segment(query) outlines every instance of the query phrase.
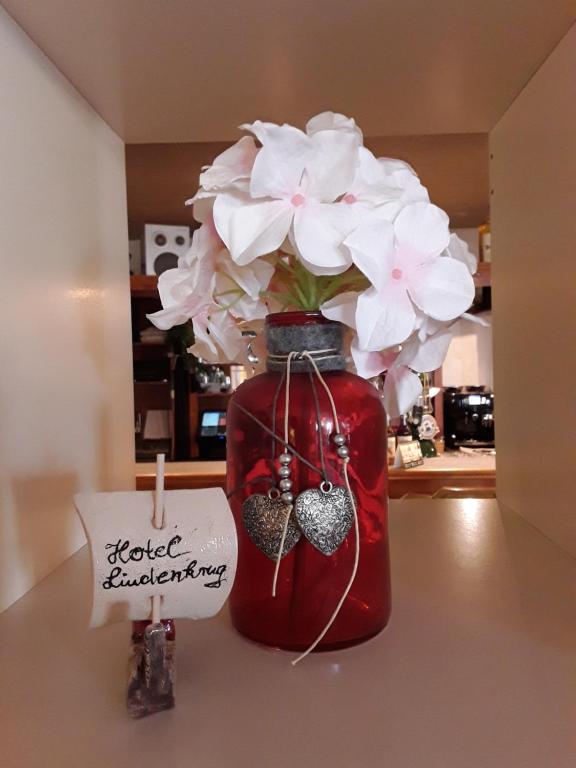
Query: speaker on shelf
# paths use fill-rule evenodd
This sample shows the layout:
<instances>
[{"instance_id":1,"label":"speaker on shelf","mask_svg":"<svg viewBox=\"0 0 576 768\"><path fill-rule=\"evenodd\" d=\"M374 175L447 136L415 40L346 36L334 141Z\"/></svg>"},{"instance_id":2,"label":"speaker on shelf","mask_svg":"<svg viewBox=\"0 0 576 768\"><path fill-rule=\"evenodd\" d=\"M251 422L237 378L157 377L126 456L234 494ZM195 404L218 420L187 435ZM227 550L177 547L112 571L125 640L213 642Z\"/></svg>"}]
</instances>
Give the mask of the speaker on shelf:
<instances>
[{"instance_id":1,"label":"speaker on shelf","mask_svg":"<svg viewBox=\"0 0 576 768\"><path fill-rule=\"evenodd\" d=\"M177 226L146 224L144 228L145 254L145 270L147 275L159 275L168 269L176 267L179 258L185 255L190 246L190 228L186 226Z\"/></svg>"}]
</instances>

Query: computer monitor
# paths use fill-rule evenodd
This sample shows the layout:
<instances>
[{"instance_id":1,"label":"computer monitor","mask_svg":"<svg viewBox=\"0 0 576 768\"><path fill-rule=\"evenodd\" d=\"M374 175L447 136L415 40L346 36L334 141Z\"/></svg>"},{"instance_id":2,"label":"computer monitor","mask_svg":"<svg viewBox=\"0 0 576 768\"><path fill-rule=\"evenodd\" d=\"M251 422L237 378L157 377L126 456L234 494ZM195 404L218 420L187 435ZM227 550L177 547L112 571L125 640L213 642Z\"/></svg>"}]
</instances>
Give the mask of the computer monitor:
<instances>
[{"instance_id":1,"label":"computer monitor","mask_svg":"<svg viewBox=\"0 0 576 768\"><path fill-rule=\"evenodd\" d=\"M225 436L226 432L226 411L207 411L202 411L201 418L201 424L200 433L202 437L214 436L219 435Z\"/></svg>"},{"instance_id":2,"label":"computer monitor","mask_svg":"<svg viewBox=\"0 0 576 768\"><path fill-rule=\"evenodd\" d=\"M200 417L200 423L198 439L200 458L211 459L224 459L226 454L226 411L222 410L206 410L201 412Z\"/></svg>"}]
</instances>

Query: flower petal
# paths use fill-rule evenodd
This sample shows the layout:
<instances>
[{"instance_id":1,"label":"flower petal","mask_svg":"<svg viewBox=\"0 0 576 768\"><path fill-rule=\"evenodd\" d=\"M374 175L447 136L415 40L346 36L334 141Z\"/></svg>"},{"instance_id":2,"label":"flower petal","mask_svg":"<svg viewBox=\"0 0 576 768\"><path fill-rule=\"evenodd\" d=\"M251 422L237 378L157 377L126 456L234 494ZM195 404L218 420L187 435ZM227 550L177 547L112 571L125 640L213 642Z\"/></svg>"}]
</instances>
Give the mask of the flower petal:
<instances>
[{"instance_id":1,"label":"flower petal","mask_svg":"<svg viewBox=\"0 0 576 768\"><path fill-rule=\"evenodd\" d=\"M382 395L385 409L389 418L396 418L408 412L417 401L422 392L422 385L418 376L405 366L404 365L394 366L387 372Z\"/></svg>"},{"instance_id":2,"label":"flower petal","mask_svg":"<svg viewBox=\"0 0 576 768\"><path fill-rule=\"evenodd\" d=\"M379 287L386 282L394 264L394 229L389 222L381 220L366 220L346 238L345 245L350 251L353 262L374 285Z\"/></svg>"},{"instance_id":3,"label":"flower petal","mask_svg":"<svg viewBox=\"0 0 576 768\"><path fill-rule=\"evenodd\" d=\"M184 323L202 311L212 300L214 273L211 260L196 263L193 269L183 269L179 268L168 270L161 274L158 281L158 288L163 307L160 311L147 315L148 319L158 328L165 330Z\"/></svg>"},{"instance_id":4,"label":"flower petal","mask_svg":"<svg viewBox=\"0 0 576 768\"><path fill-rule=\"evenodd\" d=\"M478 261L475 255L470 251L466 242L454 233L451 233L450 238L449 245L447 249L447 254L452 258L465 264L472 275L474 275L477 271L478 265Z\"/></svg>"},{"instance_id":5,"label":"flower petal","mask_svg":"<svg viewBox=\"0 0 576 768\"><path fill-rule=\"evenodd\" d=\"M387 158L379 158L378 161L391 180L391 182L404 190L400 199L404 205L413 202L429 202L429 195L427 189L422 184L419 178L412 167L406 162L399 160Z\"/></svg>"},{"instance_id":6,"label":"flower petal","mask_svg":"<svg viewBox=\"0 0 576 768\"><path fill-rule=\"evenodd\" d=\"M194 289L196 282L194 273L190 269L176 268L172 268L164 271L158 278L158 291L163 308L173 307L182 301Z\"/></svg>"},{"instance_id":7,"label":"flower petal","mask_svg":"<svg viewBox=\"0 0 576 768\"><path fill-rule=\"evenodd\" d=\"M426 202L410 203L399 212L394 222L394 230L399 250L408 257L420 263L428 257L437 256L448 247L450 235L448 226L449 220L445 212L436 206Z\"/></svg>"},{"instance_id":8,"label":"flower petal","mask_svg":"<svg viewBox=\"0 0 576 768\"><path fill-rule=\"evenodd\" d=\"M407 342L402 345L402 349L398 358L398 363L405 365L414 370L421 373L431 372L441 367L445 359L448 348L453 336L453 331L451 327L445 327L433 335L428 337L424 342L420 342L418 334L414 334Z\"/></svg>"},{"instance_id":9,"label":"flower petal","mask_svg":"<svg viewBox=\"0 0 576 768\"><path fill-rule=\"evenodd\" d=\"M185 201L185 205L192 205L193 207L192 213L195 220L200 223L204 223L211 218L216 194L200 189L192 199Z\"/></svg>"},{"instance_id":10,"label":"flower petal","mask_svg":"<svg viewBox=\"0 0 576 768\"><path fill-rule=\"evenodd\" d=\"M386 174L385 169L372 153L366 147L360 147L358 153L359 162L354 180L349 191L358 201L368 203L372 206L380 205L388 201L399 199L403 193L403 189L395 183L393 177Z\"/></svg>"},{"instance_id":11,"label":"flower petal","mask_svg":"<svg viewBox=\"0 0 576 768\"><path fill-rule=\"evenodd\" d=\"M148 314L146 316L153 324L153 325L162 330L168 330L175 326L184 324L190 319L191 315L186 312L182 305L176 305L160 310L154 313Z\"/></svg>"},{"instance_id":12,"label":"flower petal","mask_svg":"<svg viewBox=\"0 0 576 768\"><path fill-rule=\"evenodd\" d=\"M454 319L467 310L473 302L475 291L473 279L465 265L453 259L444 257L438 257L427 262L413 272L408 289L410 296L421 310L435 319L445 321Z\"/></svg>"},{"instance_id":13,"label":"flower petal","mask_svg":"<svg viewBox=\"0 0 576 768\"><path fill-rule=\"evenodd\" d=\"M240 128L252 131L263 145L257 156L252 169L250 185L250 192L253 198L265 197L290 198L298 191L306 163L314 152L310 138L300 130L288 125L279 125L257 121L251 125L244 125Z\"/></svg>"},{"instance_id":14,"label":"flower petal","mask_svg":"<svg viewBox=\"0 0 576 768\"><path fill-rule=\"evenodd\" d=\"M352 133L356 135L361 145L363 139L362 132L353 119L342 114L327 111L317 115L309 120L306 126L306 132L310 137L320 131L333 130Z\"/></svg>"},{"instance_id":15,"label":"flower petal","mask_svg":"<svg viewBox=\"0 0 576 768\"><path fill-rule=\"evenodd\" d=\"M352 262L348 249L344 247L343 242L353 226L354 220L348 207L342 204L316 203L308 201L304 206L296 209L293 232L294 242L299 254L309 270L315 275L338 274L348 269Z\"/></svg>"},{"instance_id":16,"label":"flower petal","mask_svg":"<svg viewBox=\"0 0 576 768\"><path fill-rule=\"evenodd\" d=\"M387 356L380 352L371 352L361 349L357 336L352 342L351 347L351 353L357 373L361 377L369 379L379 375L387 369L388 365Z\"/></svg>"},{"instance_id":17,"label":"flower petal","mask_svg":"<svg viewBox=\"0 0 576 768\"><path fill-rule=\"evenodd\" d=\"M258 257L275 251L283 242L289 230L293 215L294 207L282 200L254 201L248 196L241 193L226 193L218 196L214 208L214 220L218 233L228 248L236 264L246 265Z\"/></svg>"},{"instance_id":18,"label":"flower petal","mask_svg":"<svg viewBox=\"0 0 576 768\"><path fill-rule=\"evenodd\" d=\"M264 302L257 296L254 298L247 294L229 274L225 272L219 272L217 275L214 296L216 303L223 309L228 311L233 317L243 321L251 321L255 319L262 319L268 314L268 310ZM231 261L227 268L230 270L233 264L235 269L241 271L250 270L250 267L238 267Z\"/></svg>"},{"instance_id":19,"label":"flower petal","mask_svg":"<svg viewBox=\"0 0 576 768\"><path fill-rule=\"evenodd\" d=\"M236 143L215 158L214 162L200 174L200 185L207 190L218 190L243 178L248 179L259 150L251 136L244 136Z\"/></svg>"},{"instance_id":20,"label":"flower petal","mask_svg":"<svg viewBox=\"0 0 576 768\"><path fill-rule=\"evenodd\" d=\"M472 314L465 312L459 319L478 325L482 327L490 327L491 323L485 318L480 315L476 314Z\"/></svg>"},{"instance_id":21,"label":"flower petal","mask_svg":"<svg viewBox=\"0 0 576 768\"><path fill-rule=\"evenodd\" d=\"M351 291L342 293L323 303L320 307L321 313L328 319L342 323L354 329L356 328L356 323L355 318L358 299L359 294Z\"/></svg>"},{"instance_id":22,"label":"flower petal","mask_svg":"<svg viewBox=\"0 0 576 768\"><path fill-rule=\"evenodd\" d=\"M274 273L275 269L272 265L261 259L257 259L247 266L239 266L231 260L227 260L225 267L220 262L219 269L223 268L228 276L249 296L253 299L258 299L261 292L266 290Z\"/></svg>"},{"instance_id":23,"label":"flower petal","mask_svg":"<svg viewBox=\"0 0 576 768\"><path fill-rule=\"evenodd\" d=\"M210 362L235 362L242 359L244 348L241 332L229 313L218 308L214 307L209 316L203 315L193 319L193 324L196 343L189 348L190 352Z\"/></svg>"},{"instance_id":24,"label":"flower petal","mask_svg":"<svg viewBox=\"0 0 576 768\"><path fill-rule=\"evenodd\" d=\"M378 351L404 342L413 331L416 317L414 308L404 288L391 282L383 291L377 291L372 287L359 296L356 314L356 325L358 333L360 346L367 351Z\"/></svg>"},{"instance_id":25,"label":"flower petal","mask_svg":"<svg viewBox=\"0 0 576 768\"><path fill-rule=\"evenodd\" d=\"M313 146L313 154L306 164L304 185L306 197L311 197L320 202L333 202L349 190L353 182L359 160L358 155L359 137L354 133L343 132L334 130L325 130L314 134L310 140Z\"/></svg>"},{"instance_id":26,"label":"flower petal","mask_svg":"<svg viewBox=\"0 0 576 768\"><path fill-rule=\"evenodd\" d=\"M234 362L241 359L244 347L241 331L238 327L236 322L227 311L217 311L210 314L208 326L212 337L218 346L222 349L227 360Z\"/></svg>"},{"instance_id":27,"label":"flower petal","mask_svg":"<svg viewBox=\"0 0 576 768\"><path fill-rule=\"evenodd\" d=\"M213 363L220 362L221 353L215 344L208 330L206 322L202 322L194 319L193 324L195 342L187 351L197 357Z\"/></svg>"},{"instance_id":28,"label":"flower petal","mask_svg":"<svg viewBox=\"0 0 576 768\"><path fill-rule=\"evenodd\" d=\"M179 267L191 267L198 260L208 257L212 257L219 253L225 245L217 233L211 213L202 226L193 232L191 246L187 253L178 260Z\"/></svg>"},{"instance_id":29,"label":"flower petal","mask_svg":"<svg viewBox=\"0 0 576 768\"><path fill-rule=\"evenodd\" d=\"M434 319L417 309L416 312L417 318L416 323L416 327L418 331L418 337L421 342L425 341L427 337L434 334L446 326L446 323Z\"/></svg>"}]
</instances>

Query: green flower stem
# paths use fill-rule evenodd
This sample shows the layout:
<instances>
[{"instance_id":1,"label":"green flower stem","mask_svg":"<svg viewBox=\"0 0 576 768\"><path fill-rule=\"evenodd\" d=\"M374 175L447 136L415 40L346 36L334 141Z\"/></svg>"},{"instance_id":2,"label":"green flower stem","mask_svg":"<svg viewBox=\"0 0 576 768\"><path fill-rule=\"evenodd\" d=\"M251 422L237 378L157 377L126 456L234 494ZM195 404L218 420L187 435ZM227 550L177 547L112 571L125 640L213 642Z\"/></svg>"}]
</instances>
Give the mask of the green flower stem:
<instances>
[{"instance_id":1,"label":"green flower stem","mask_svg":"<svg viewBox=\"0 0 576 768\"><path fill-rule=\"evenodd\" d=\"M277 256L273 261L276 271L275 289L260 294L264 297L272 297L279 301L284 307L308 311L318 311L322 304L340 294L347 291L362 291L369 287L369 282L361 272L354 266L340 274L331 276L317 276L308 271L298 259L290 255L283 254Z\"/></svg>"}]
</instances>

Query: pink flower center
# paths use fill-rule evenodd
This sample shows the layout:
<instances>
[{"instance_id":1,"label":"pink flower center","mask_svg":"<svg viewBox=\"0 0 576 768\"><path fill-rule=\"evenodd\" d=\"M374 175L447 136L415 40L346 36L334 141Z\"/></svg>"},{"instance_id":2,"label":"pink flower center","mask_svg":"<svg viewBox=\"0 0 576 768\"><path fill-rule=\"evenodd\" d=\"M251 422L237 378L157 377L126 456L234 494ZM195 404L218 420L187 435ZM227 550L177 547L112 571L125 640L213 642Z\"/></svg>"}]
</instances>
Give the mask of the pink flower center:
<instances>
[{"instance_id":1,"label":"pink flower center","mask_svg":"<svg viewBox=\"0 0 576 768\"><path fill-rule=\"evenodd\" d=\"M291 198L291 204L296 207L298 207L302 206L305 202L305 198L302 194L298 193Z\"/></svg>"},{"instance_id":2,"label":"pink flower center","mask_svg":"<svg viewBox=\"0 0 576 768\"><path fill-rule=\"evenodd\" d=\"M394 268L391 273L394 280L398 280L402 279L403 275L402 269L398 268Z\"/></svg>"},{"instance_id":3,"label":"pink flower center","mask_svg":"<svg viewBox=\"0 0 576 768\"><path fill-rule=\"evenodd\" d=\"M356 196L352 193L348 193L343 197L343 201L348 204L352 204L356 202L357 200Z\"/></svg>"}]
</instances>

